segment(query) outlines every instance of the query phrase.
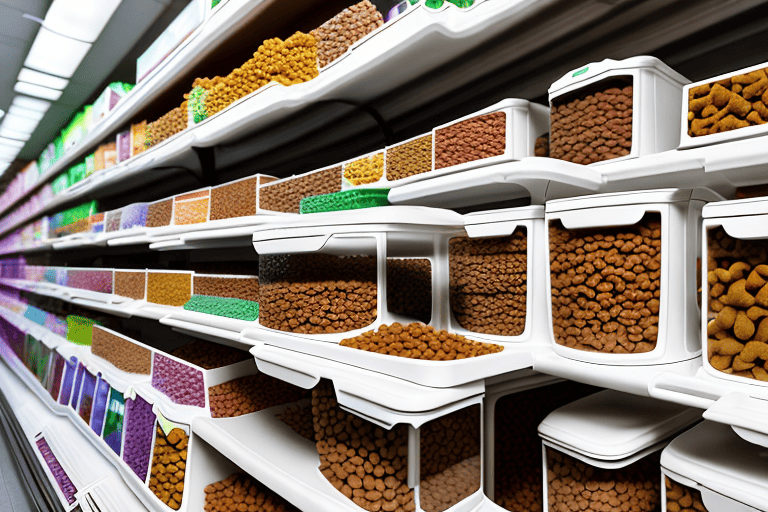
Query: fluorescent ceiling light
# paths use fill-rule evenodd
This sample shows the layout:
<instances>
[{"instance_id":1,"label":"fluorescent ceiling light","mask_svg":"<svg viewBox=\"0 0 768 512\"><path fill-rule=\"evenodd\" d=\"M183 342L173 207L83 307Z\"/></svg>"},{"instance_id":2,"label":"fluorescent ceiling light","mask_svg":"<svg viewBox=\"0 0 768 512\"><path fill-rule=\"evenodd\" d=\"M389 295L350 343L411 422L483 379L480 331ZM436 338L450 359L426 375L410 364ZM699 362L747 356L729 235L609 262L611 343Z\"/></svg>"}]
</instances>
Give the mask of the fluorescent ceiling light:
<instances>
[{"instance_id":1,"label":"fluorescent ceiling light","mask_svg":"<svg viewBox=\"0 0 768 512\"><path fill-rule=\"evenodd\" d=\"M18 76L18 80L24 82L59 90L63 90L67 86L69 81L67 79L61 78L37 71L25 68L22 68Z\"/></svg>"},{"instance_id":2,"label":"fluorescent ceiling light","mask_svg":"<svg viewBox=\"0 0 768 512\"><path fill-rule=\"evenodd\" d=\"M24 82L17 82L13 88L17 92L51 100L58 100L62 94L62 91L60 91L37 85L31 84Z\"/></svg>"},{"instance_id":3,"label":"fluorescent ceiling light","mask_svg":"<svg viewBox=\"0 0 768 512\"><path fill-rule=\"evenodd\" d=\"M39 123L39 121L15 115L9 113L4 119L1 126L25 133L33 133Z\"/></svg>"},{"instance_id":4,"label":"fluorescent ceiling light","mask_svg":"<svg viewBox=\"0 0 768 512\"><path fill-rule=\"evenodd\" d=\"M16 147L21 148L25 145L25 142L12 139L4 138L5 137L0 137L0 145L8 146L12 146Z\"/></svg>"},{"instance_id":5,"label":"fluorescent ceiling light","mask_svg":"<svg viewBox=\"0 0 768 512\"><path fill-rule=\"evenodd\" d=\"M46 73L67 78L72 76L91 47L89 43L79 41L63 36L41 27L36 36L23 66Z\"/></svg>"},{"instance_id":6,"label":"fluorescent ceiling light","mask_svg":"<svg viewBox=\"0 0 768 512\"><path fill-rule=\"evenodd\" d=\"M33 98L25 96L15 96L11 104L25 109L33 110L41 112L46 112L51 105L51 103L42 99Z\"/></svg>"},{"instance_id":7,"label":"fluorescent ceiling light","mask_svg":"<svg viewBox=\"0 0 768 512\"><path fill-rule=\"evenodd\" d=\"M38 111L20 107L12 104L7 113L39 121L45 116L45 112Z\"/></svg>"},{"instance_id":8,"label":"fluorescent ceiling light","mask_svg":"<svg viewBox=\"0 0 768 512\"><path fill-rule=\"evenodd\" d=\"M31 135L28 133L19 132L10 128L4 126L0 126L0 137L5 137L21 141L28 141Z\"/></svg>"},{"instance_id":9,"label":"fluorescent ceiling light","mask_svg":"<svg viewBox=\"0 0 768 512\"><path fill-rule=\"evenodd\" d=\"M66 36L91 43L95 42L122 0L54 0L45 17L45 27Z\"/></svg>"}]
</instances>

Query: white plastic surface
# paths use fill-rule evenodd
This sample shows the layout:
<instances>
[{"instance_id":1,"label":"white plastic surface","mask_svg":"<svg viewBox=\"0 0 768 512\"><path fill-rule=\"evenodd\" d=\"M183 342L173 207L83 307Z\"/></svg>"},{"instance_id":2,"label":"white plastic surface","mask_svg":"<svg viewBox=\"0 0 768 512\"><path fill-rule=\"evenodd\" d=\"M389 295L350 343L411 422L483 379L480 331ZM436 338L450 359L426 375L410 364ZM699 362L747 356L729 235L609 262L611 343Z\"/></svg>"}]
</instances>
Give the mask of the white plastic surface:
<instances>
[{"instance_id":1,"label":"white plastic surface","mask_svg":"<svg viewBox=\"0 0 768 512\"><path fill-rule=\"evenodd\" d=\"M768 510L768 472L764 455L760 449L738 437L728 426L708 421L704 421L676 438L663 451L661 457L662 472L672 479L700 491L704 504L709 512L751 512Z\"/></svg>"}]
</instances>

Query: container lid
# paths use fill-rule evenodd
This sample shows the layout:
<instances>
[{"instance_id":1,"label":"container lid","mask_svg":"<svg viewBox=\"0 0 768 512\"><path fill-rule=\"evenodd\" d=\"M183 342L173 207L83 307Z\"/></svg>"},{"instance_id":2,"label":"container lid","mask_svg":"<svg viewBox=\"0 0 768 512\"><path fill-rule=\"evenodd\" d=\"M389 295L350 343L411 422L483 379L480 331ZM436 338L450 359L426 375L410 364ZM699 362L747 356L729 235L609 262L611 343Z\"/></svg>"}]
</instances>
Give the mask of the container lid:
<instances>
[{"instance_id":1,"label":"container lid","mask_svg":"<svg viewBox=\"0 0 768 512\"><path fill-rule=\"evenodd\" d=\"M586 81L592 81L602 75L610 72L644 68L666 76L682 85L688 84L690 81L657 58L650 56L637 56L618 61L610 59L592 63L570 71L551 85L548 91L550 99L564 89Z\"/></svg>"},{"instance_id":2,"label":"container lid","mask_svg":"<svg viewBox=\"0 0 768 512\"><path fill-rule=\"evenodd\" d=\"M700 188L696 189L678 189L672 188L666 189L621 192L591 195L547 201L546 212L550 213L581 209L600 207L649 204L682 202L683 201L717 201L723 199L718 194L707 189Z\"/></svg>"},{"instance_id":3,"label":"container lid","mask_svg":"<svg viewBox=\"0 0 768 512\"><path fill-rule=\"evenodd\" d=\"M698 483L704 487L760 510L765 510L768 502L768 460L766 451L740 438L729 426L709 421L705 421L674 439L663 451L661 457L662 468Z\"/></svg>"},{"instance_id":4,"label":"container lid","mask_svg":"<svg viewBox=\"0 0 768 512\"><path fill-rule=\"evenodd\" d=\"M742 199L714 202L707 205L703 208L702 213L703 218L732 217L736 216L757 215L761 215L768 214L768 197L758 197L756 198Z\"/></svg>"},{"instance_id":5,"label":"container lid","mask_svg":"<svg viewBox=\"0 0 768 512\"><path fill-rule=\"evenodd\" d=\"M531 205L533 206L499 209L469 213L464 215L464 224L467 225L481 224L491 222L498 222L537 219L544 219L544 205Z\"/></svg>"},{"instance_id":6,"label":"container lid","mask_svg":"<svg viewBox=\"0 0 768 512\"><path fill-rule=\"evenodd\" d=\"M556 446L561 446L569 451L581 454L592 459L612 461L626 459L647 449L658 445L701 418L701 411L668 402L622 393L612 390L606 390L573 402L556 410L547 416L538 427L539 435L545 440Z\"/></svg>"}]
</instances>

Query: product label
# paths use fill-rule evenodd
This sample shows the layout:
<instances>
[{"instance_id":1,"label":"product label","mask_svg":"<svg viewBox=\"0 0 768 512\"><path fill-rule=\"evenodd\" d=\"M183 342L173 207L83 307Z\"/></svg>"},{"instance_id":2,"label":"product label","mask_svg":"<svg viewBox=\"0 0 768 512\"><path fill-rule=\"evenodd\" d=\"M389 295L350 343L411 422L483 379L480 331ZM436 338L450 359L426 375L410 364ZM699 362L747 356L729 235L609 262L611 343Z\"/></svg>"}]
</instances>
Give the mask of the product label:
<instances>
[{"instance_id":1,"label":"product label","mask_svg":"<svg viewBox=\"0 0 768 512\"><path fill-rule=\"evenodd\" d=\"M585 67L573 73L572 77L576 77L583 74L587 72L589 68L587 67Z\"/></svg>"}]
</instances>

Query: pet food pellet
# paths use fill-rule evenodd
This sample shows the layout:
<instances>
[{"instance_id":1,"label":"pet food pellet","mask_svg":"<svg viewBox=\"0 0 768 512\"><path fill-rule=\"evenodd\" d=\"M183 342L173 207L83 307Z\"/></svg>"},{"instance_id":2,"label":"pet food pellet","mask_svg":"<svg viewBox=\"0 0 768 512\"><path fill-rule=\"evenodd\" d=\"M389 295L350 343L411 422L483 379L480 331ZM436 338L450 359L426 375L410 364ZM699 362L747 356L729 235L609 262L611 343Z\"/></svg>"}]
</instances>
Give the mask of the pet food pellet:
<instances>
[{"instance_id":1,"label":"pet food pellet","mask_svg":"<svg viewBox=\"0 0 768 512\"><path fill-rule=\"evenodd\" d=\"M506 115L503 111L478 116L440 129L435 132L434 147L434 163L435 169L440 169L458 165L477 160L503 155L506 149Z\"/></svg>"}]
</instances>

